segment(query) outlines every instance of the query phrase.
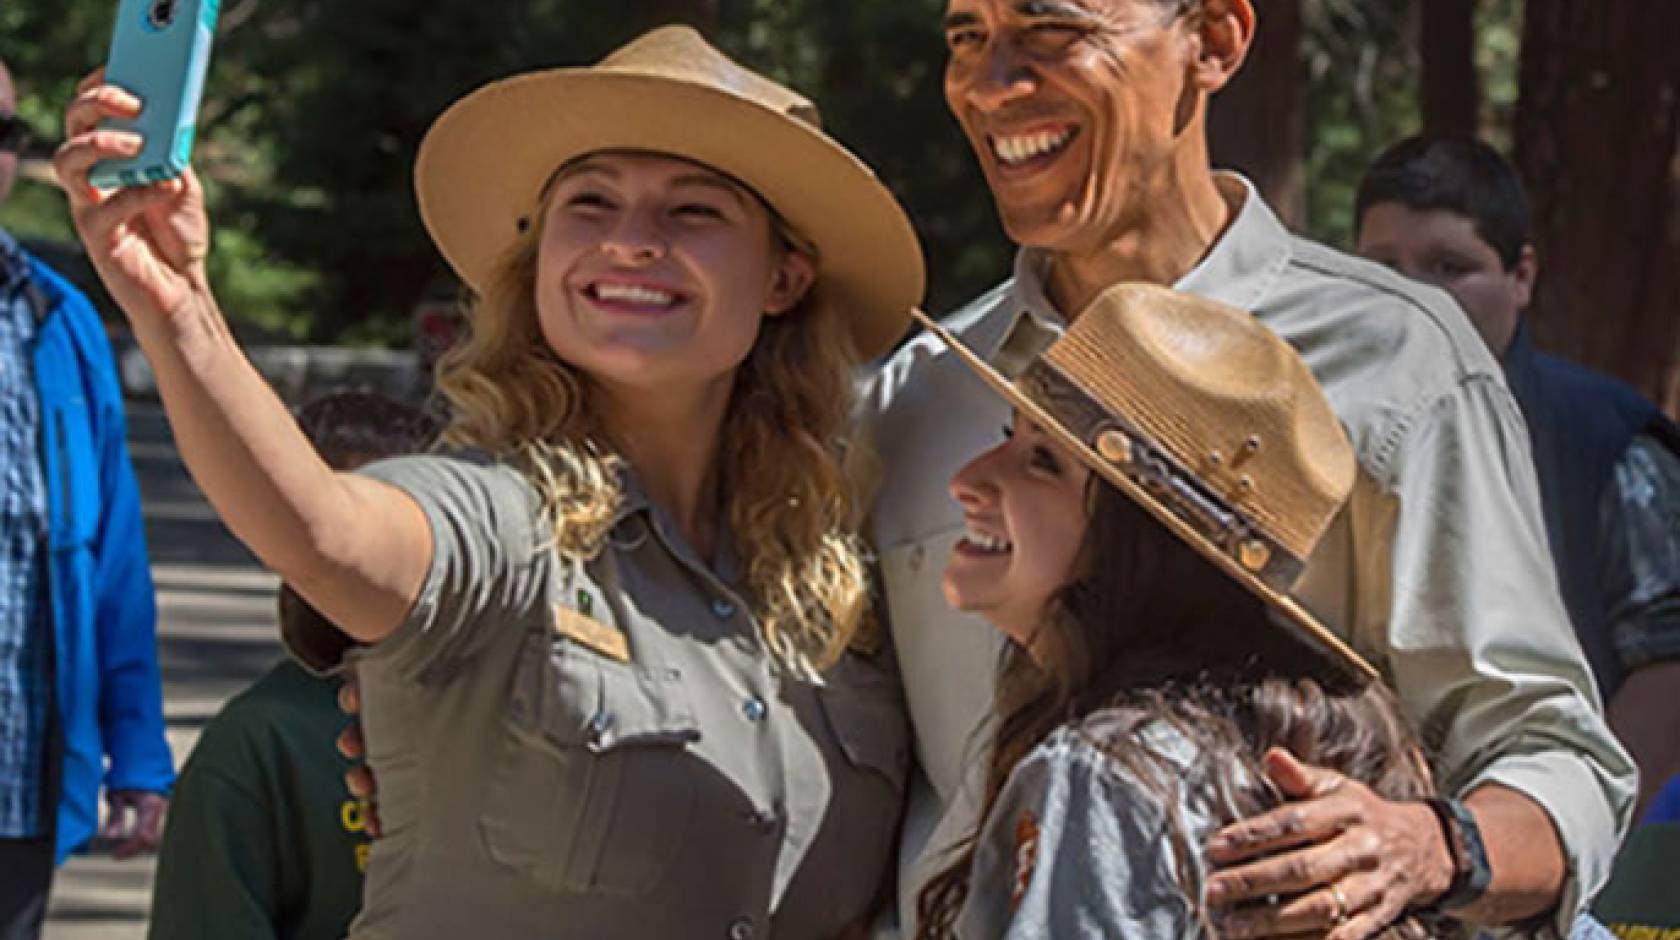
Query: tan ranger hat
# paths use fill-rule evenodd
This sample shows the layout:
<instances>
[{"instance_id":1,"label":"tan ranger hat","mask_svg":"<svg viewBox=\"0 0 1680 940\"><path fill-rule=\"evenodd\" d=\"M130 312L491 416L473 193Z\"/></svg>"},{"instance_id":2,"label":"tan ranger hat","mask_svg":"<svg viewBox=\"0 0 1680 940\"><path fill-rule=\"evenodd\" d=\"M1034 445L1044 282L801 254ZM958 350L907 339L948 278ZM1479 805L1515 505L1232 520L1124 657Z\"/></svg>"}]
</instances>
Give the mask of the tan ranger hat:
<instances>
[{"instance_id":1,"label":"tan ranger hat","mask_svg":"<svg viewBox=\"0 0 1680 940\"><path fill-rule=\"evenodd\" d=\"M1013 382L920 311L915 316L1025 416L1219 568L1267 602L1300 637L1366 678L1376 678L1376 670L1289 594L1318 541L1351 492L1357 470L1353 449L1318 384L1294 350L1245 312L1203 298L1150 285L1125 284L1104 292Z\"/></svg>"},{"instance_id":2,"label":"tan ranger hat","mask_svg":"<svg viewBox=\"0 0 1680 940\"><path fill-rule=\"evenodd\" d=\"M598 151L639 151L677 156L725 173L752 189L818 250L815 300L837 305L851 326L859 354L869 359L888 351L909 327L909 311L924 291L924 265L919 243L904 210L868 167L821 130L817 109L803 97L736 64L687 27L663 27L644 34L594 66L530 72L486 85L453 104L434 123L421 144L414 174L420 211L435 244L468 286L482 293L498 261L532 219L545 184L559 167L578 157Z\"/></svg>"}]
</instances>

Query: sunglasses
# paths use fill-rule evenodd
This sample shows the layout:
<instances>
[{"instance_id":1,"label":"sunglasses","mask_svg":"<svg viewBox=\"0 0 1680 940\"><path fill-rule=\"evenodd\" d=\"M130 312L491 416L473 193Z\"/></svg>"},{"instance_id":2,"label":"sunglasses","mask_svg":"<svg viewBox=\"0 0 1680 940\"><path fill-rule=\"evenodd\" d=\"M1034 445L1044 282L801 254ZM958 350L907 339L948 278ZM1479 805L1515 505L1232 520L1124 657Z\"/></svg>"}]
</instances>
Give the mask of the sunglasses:
<instances>
[{"instance_id":1,"label":"sunglasses","mask_svg":"<svg viewBox=\"0 0 1680 940\"><path fill-rule=\"evenodd\" d=\"M23 119L14 114L0 114L0 153L18 153L28 145L32 138L28 125Z\"/></svg>"}]
</instances>

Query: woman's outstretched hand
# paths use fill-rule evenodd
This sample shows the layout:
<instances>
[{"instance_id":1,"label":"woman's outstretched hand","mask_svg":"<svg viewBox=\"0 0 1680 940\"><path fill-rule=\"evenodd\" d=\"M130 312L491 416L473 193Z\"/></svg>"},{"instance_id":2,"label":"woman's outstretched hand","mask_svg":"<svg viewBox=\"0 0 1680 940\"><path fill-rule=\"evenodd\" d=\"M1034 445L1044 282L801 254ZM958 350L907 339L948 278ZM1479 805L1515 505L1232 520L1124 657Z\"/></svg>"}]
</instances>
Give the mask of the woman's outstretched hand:
<instances>
[{"instance_id":1,"label":"woman's outstretched hand","mask_svg":"<svg viewBox=\"0 0 1680 940\"><path fill-rule=\"evenodd\" d=\"M138 133L98 127L107 118L133 118L139 114L143 103L127 91L105 83L102 68L83 79L65 114L65 140L54 157L55 172L68 197L75 228L104 284L137 327L180 313L199 299L210 302L204 262L209 246L209 230L201 185L190 169L180 178L144 186L102 191L89 182L90 169L99 161L129 158L138 153L143 141Z\"/></svg>"}]
</instances>

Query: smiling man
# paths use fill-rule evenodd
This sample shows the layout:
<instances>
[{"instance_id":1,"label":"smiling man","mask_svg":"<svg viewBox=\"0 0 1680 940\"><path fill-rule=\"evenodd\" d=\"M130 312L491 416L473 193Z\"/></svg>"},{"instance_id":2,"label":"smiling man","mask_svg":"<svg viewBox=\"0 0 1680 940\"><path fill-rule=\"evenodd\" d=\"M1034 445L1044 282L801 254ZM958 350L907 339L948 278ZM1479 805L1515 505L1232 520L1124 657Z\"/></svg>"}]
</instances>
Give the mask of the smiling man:
<instances>
[{"instance_id":1,"label":"smiling man","mask_svg":"<svg viewBox=\"0 0 1680 940\"><path fill-rule=\"evenodd\" d=\"M1272 774L1296 803L1215 837L1208 857L1228 866L1206 889L1227 938L1327 931L1337 940L1369 935L1409 907L1431 907L1475 923L1496 924L1546 915L1560 930L1603 880L1630 809L1635 773L1596 709L1591 677L1567 622L1545 544L1527 435L1497 364L1447 296L1289 234L1246 179L1210 168L1206 138L1207 101L1239 70L1257 25L1250 0L950 0L946 14L948 103L978 155L1007 232L1021 247L1013 277L946 322L1007 372L1022 366L1107 286L1134 280L1169 285L1245 308L1298 348L1325 388L1358 451L1363 480L1350 505L1309 563L1302 592L1317 612L1386 673L1437 756L1444 790L1457 798L1437 805L1386 802L1347 779L1277 757ZM920 885L972 827L998 646L984 624L946 609L939 586L945 558L965 533L946 481L959 465L992 445L1008 415L940 342L923 335L900 351L875 380L869 401L889 471L873 517L893 629L917 736L919 767L902 847L899 910L906 935Z\"/></svg>"}]
</instances>

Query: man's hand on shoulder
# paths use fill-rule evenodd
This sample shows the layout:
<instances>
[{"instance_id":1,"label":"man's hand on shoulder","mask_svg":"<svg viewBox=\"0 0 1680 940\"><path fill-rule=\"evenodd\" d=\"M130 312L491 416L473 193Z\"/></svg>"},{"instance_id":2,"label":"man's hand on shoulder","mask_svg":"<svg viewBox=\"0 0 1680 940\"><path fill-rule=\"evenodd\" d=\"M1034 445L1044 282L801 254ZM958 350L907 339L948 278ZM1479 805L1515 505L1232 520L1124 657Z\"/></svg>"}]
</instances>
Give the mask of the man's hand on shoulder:
<instances>
[{"instance_id":1,"label":"man's hand on shoulder","mask_svg":"<svg viewBox=\"0 0 1680 940\"><path fill-rule=\"evenodd\" d=\"M1212 836L1206 848L1207 861L1216 868L1207 881L1207 899L1225 938L1279 937L1324 930L1328 940L1354 940L1376 934L1410 907L1423 905L1444 893L1453 881L1454 863L1435 813L1424 803L1388 801L1360 783L1335 772L1302 764L1286 751L1275 748L1265 756L1268 777L1291 802L1266 813L1235 823Z\"/></svg>"}]
</instances>

